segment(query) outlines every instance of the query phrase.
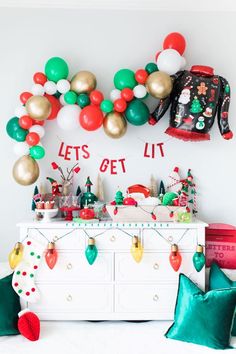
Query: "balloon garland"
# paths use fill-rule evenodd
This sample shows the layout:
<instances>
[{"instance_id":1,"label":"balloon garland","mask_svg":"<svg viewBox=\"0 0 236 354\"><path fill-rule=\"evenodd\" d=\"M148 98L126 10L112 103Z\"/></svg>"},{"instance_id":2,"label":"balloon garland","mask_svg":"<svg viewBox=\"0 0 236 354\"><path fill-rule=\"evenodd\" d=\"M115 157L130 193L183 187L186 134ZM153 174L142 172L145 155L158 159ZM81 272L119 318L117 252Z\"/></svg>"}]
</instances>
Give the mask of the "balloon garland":
<instances>
[{"instance_id":1,"label":"balloon garland","mask_svg":"<svg viewBox=\"0 0 236 354\"><path fill-rule=\"evenodd\" d=\"M58 126L63 130L72 131L80 125L84 130L94 131L103 126L105 132L110 138L118 139L126 133L127 121L132 125L139 126L146 123L155 124L155 120L150 115L149 109L144 100L149 94L158 99L164 99L169 95L172 89L172 80L171 75L182 69L186 62L182 55L185 49L186 43L184 37L179 33L171 33L164 39L163 50L156 55L156 63L148 63L145 68L139 69L135 72L129 69L120 69L114 76L114 88L110 93L110 99L105 99L103 93L96 89L97 83L95 75L88 71L81 71L75 74L70 81L68 80L69 70L68 66L64 59L57 57L50 58L46 63L44 72L38 72L34 74L33 79L34 83L30 92L21 92L20 99L22 105L16 108L14 117L9 120L6 127L8 135L17 142L14 147L14 153L20 157L16 162L13 168L13 176L17 183L24 185L34 184L39 175L39 168L36 160L42 159L46 153L40 142L45 133L44 125L45 121L57 119Z\"/></svg>"}]
</instances>

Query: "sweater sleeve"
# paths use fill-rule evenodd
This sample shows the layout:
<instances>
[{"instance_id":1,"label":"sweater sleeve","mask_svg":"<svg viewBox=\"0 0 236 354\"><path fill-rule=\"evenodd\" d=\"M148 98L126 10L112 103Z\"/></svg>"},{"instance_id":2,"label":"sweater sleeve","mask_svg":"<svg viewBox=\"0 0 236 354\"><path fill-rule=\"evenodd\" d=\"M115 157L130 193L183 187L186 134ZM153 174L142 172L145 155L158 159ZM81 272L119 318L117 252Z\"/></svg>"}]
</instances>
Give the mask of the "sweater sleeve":
<instances>
[{"instance_id":1,"label":"sweater sleeve","mask_svg":"<svg viewBox=\"0 0 236 354\"><path fill-rule=\"evenodd\" d=\"M224 78L220 76L219 78L220 80L220 93L218 105L218 124L220 132L223 138L227 140L232 139L233 135L233 134L229 127L228 116L229 107L230 103L230 87L228 81Z\"/></svg>"}]
</instances>

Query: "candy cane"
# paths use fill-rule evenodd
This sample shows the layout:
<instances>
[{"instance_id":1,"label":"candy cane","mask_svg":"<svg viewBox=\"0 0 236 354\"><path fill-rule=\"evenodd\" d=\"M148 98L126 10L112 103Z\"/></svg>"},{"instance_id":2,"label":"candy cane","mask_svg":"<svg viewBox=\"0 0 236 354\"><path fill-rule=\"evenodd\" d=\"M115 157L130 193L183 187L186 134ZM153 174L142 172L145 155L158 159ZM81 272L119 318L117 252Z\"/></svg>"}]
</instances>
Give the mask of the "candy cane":
<instances>
[{"instance_id":1,"label":"candy cane","mask_svg":"<svg viewBox=\"0 0 236 354\"><path fill-rule=\"evenodd\" d=\"M222 106L222 108L225 104L227 101L229 104L230 100L229 96L226 96L223 101Z\"/></svg>"},{"instance_id":2,"label":"candy cane","mask_svg":"<svg viewBox=\"0 0 236 354\"><path fill-rule=\"evenodd\" d=\"M188 86L192 79L192 78L189 74L186 78L187 81L186 82L184 86Z\"/></svg>"}]
</instances>

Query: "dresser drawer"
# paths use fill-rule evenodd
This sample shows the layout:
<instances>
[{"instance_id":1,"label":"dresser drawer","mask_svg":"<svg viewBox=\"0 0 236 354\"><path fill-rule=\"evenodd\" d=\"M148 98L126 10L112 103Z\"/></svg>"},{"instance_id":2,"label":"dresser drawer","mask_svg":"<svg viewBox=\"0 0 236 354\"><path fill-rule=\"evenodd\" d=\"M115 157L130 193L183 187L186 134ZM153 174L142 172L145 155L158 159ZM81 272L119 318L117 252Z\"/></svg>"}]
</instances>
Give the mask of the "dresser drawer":
<instances>
[{"instance_id":1,"label":"dresser drawer","mask_svg":"<svg viewBox=\"0 0 236 354\"><path fill-rule=\"evenodd\" d=\"M96 245L98 249L105 250L125 250L130 249L132 242L132 236L136 235L139 236L139 230L135 229L130 229L122 231L118 229L107 229L109 230L95 229L96 230L89 229L91 230L86 230L87 234L91 237L93 237L104 231L105 231L104 234L100 235L101 236L96 237ZM127 232L128 234L124 233Z\"/></svg>"},{"instance_id":2,"label":"dresser drawer","mask_svg":"<svg viewBox=\"0 0 236 354\"><path fill-rule=\"evenodd\" d=\"M173 314L175 306L177 291L176 285L167 285L163 286L155 285L117 285L115 288L115 311L123 313L128 312L130 313L134 312L139 313L160 313L158 314L166 313Z\"/></svg>"},{"instance_id":3,"label":"dresser drawer","mask_svg":"<svg viewBox=\"0 0 236 354\"><path fill-rule=\"evenodd\" d=\"M58 252L58 258L57 262L55 266L52 270L48 267L45 261L43 260L38 271L36 281L41 282L50 282L48 283L57 282L69 283L82 281L83 282L106 282L112 280L113 258L112 254L99 252L97 258L93 264L94 265L89 264L85 256L85 252Z\"/></svg>"},{"instance_id":4,"label":"dresser drawer","mask_svg":"<svg viewBox=\"0 0 236 354\"><path fill-rule=\"evenodd\" d=\"M82 313L86 312L87 313L98 312L105 313L113 311L113 290L111 285L72 285L70 284L66 285L38 284L38 287L41 294L41 298L37 303L33 304L29 304L29 308L33 311L40 313L51 312L57 312L74 313L78 312Z\"/></svg>"},{"instance_id":5,"label":"dresser drawer","mask_svg":"<svg viewBox=\"0 0 236 354\"><path fill-rule=\"evenodd\" d=\"M178 282L179 272L186 274L186 275L191 277L192 280L200 285L204 279L204 271L197 273L194 268L192 260L193 254L191 253L181 253L182 257L182 263L178 273L174 271L169 262L169 253L148 252L144 252L143 258L140 263L136 263L132 257L130 253L119 253L115 254L115 280L118 282L126 282L130 283L145 282L156 282L167 283L171 282L177 284Z\"/></svg>"},{"instance_id":6,"label":"dresser drawer","mask_svg":"<svg viewBox=\"0 0 236 354\"><path fill-rule=\"evenodd\" d=\"M182 236L186 230L185 228L182 229L161 229L157 230L162 236L159 235L155 230L147 229L143 230L143 238L144 248L147 250L154 250L152 249L161 250L170 250L170 243L174 243L178 244L179 248L183 250L192 250L196 247L197 241L197 235L198 229L187 229L186 235Z\"/></svg>"},{"instance_id":7,"label":"dresser drawer","mask_svg":"<svg viewBox=\"0 0 236 354\"><path fill-rule=\"evenodd\" d=\"M72 250L77 249L84 249L86 241L86 236L83 231L83 230L74 229L72 233L60 239L59 238L73 230L69 229L41 229L39 228L40 231L46 236L48 240L56 242L56 245L57 249L68 249ZM37 229L30 229L28 234L31 237L42 242L43 241L45 241L45 249L47 246L47 240L45 240L43 236L37 231Z\"/></svg>"}]
</instances>

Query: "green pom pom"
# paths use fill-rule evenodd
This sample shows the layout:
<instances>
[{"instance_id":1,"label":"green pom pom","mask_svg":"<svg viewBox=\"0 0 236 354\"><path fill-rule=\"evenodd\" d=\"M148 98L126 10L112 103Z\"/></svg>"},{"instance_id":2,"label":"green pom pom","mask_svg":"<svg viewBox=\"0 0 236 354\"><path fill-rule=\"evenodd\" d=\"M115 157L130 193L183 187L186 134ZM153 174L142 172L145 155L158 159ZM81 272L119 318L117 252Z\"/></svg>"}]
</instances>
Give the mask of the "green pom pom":
<instances>
[{"instance_id":1,"label":"green pom pom","mask_svg":"<svg viewBox=\"0 0 236 354\"><path fill-rule=\"evenodd\" d=\"M172 192L168 192L166 193L165 194L163 198L162 205L173 205L173 200L179 196L176 193Z\"/></svg>"}]
</instances>

